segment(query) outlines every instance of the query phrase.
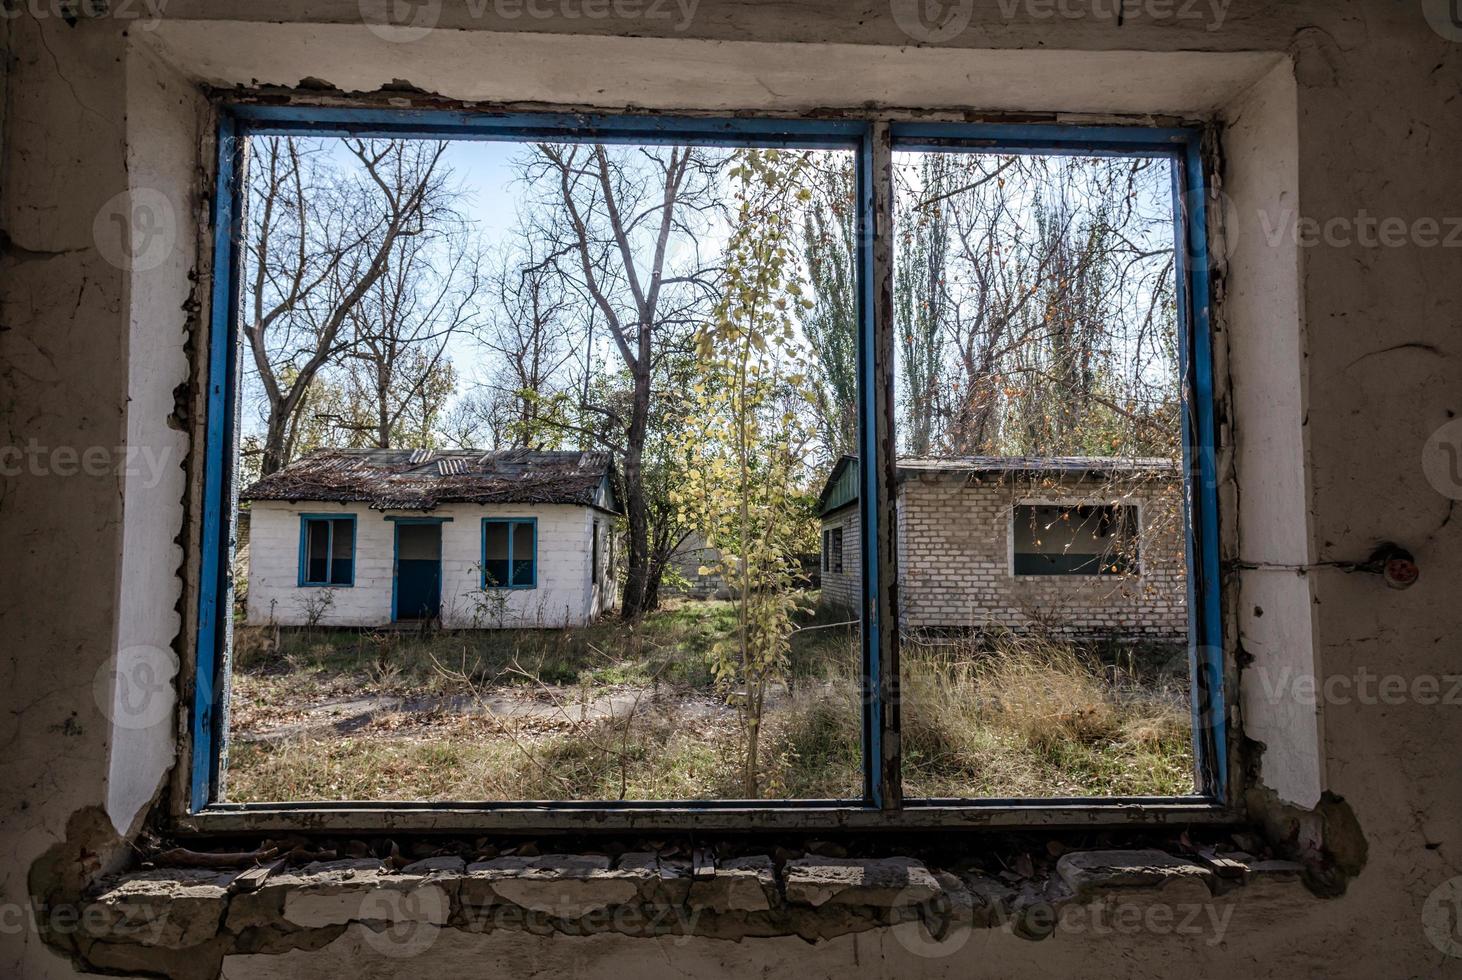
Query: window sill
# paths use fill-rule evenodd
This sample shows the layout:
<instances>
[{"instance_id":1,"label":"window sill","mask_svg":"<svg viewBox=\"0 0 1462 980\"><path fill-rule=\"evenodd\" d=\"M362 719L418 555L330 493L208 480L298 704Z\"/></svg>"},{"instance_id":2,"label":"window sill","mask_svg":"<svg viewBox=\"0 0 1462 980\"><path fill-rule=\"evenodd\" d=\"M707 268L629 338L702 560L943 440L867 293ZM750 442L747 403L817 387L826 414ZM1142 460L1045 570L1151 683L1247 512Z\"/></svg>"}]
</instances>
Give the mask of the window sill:
<instances>
[{"instance_id":1,"label":"window sill","mask_svg":"<svg viewBox=\"0 0 1462 980\"><path fill-rule=\"evenodd\" d=\"M504 832L747 831L804 829L824 831L847 831L1004 828L1096 828L1243 823L1242 813L1200 797L1178 799L1075 801L1038 800L965 802L907 800L901 811L887 811L839 801L628 805L540 803L373 803L219 804L175 818L174 829L181 834L282 833L306 829L336 832Z\"/></svg>"},{"instance_id":2,"label":"window sill","mask_svg":"<svg viewBox=\"0 0 1462 980\"><path fill-rule=\"evenodd\" d=\"M1070 851L1019 874L936 868L905 856L868 859L753 852L719 861L700 852L597 854L518 854L471 861L452 854L419 860L335 860L288 870L242 872L160 869L108 880L89 900L81 917L84 927L66 938L91 966L137 965L178 955L222 957L236 951L265 952L322 946L350 928L384 955L409 956L425 952L443 929L474 933L508 930L544 933L741 938L797 935L810 941L881 928L901 929L939 956L938 945L976 929L1000 929L1034 941L1067 929L1094 933L1095 915L1118 921L1224 922L1236 904L1267 915L1296 910L1311 900L1301 864L1232 852L1199 862L1147 849Z\"/></svg>"}]
</instances>

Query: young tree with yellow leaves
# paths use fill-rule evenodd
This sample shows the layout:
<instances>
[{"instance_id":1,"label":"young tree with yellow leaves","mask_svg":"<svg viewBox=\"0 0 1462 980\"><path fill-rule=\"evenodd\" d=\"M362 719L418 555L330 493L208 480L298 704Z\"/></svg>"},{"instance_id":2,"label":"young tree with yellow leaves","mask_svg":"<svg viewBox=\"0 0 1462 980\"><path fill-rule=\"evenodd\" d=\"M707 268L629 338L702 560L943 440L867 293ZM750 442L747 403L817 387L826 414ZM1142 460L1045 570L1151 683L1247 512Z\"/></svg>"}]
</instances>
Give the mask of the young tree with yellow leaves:
<instances>
[{"instance_id":1,"label":"young tree with yellow leaves","mask_svg":"<svg viewBox=\"0 0 1462 980\"><path fill-rule=\"evenodd\" d=\"M815 436L808 381L808 351L796 327L798 309L808 307L795 253L802 204L810 197L802 179L810 154L774 149L741 150L727 174L736 187L736 217L727 247L723 293L708 321L696 337L698 379L691 390L695 405L679 443L686 461L685 481L675 497L689 524L702 530L719 564L701 569L703 574L719 573L734 591L736 629L712 647L712 670L737 712L742 738L742 780L748 799L761 794L760 759L764 713L768 689L786 669L802 581L798 554L807 548L811 533L808 459Z\"/></svg>"}]
</instances>

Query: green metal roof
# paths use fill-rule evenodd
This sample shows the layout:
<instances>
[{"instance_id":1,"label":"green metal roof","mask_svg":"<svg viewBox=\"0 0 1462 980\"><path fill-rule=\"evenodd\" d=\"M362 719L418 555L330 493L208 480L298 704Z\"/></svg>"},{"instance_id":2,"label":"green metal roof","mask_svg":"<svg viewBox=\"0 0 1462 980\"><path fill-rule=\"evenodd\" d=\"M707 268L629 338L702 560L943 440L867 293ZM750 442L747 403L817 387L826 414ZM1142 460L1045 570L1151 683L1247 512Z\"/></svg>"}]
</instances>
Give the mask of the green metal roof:
<instances>
[{"instance_id":1,"label":"green metal roof","mask_svg":"<svg viewBox=\"0 0 1462 980\"><path fill-rule=\"evenodd\" d=\"M843 455L835 464L819 497L819 515L822 516L855 502L858 498L859 465L857 456Z\"/></svg>"}]
</instances>

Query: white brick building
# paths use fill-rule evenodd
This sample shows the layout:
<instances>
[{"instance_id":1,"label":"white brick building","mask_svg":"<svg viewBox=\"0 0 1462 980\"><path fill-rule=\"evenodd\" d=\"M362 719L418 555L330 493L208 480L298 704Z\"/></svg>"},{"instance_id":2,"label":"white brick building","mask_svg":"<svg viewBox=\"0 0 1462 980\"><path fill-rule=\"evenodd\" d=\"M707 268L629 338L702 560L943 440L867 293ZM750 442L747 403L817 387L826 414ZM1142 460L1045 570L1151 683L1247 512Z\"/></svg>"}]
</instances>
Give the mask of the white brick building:
<instances>
[{"instance_id":1,"label":"white brick building","mask_svg":"<svg viewBox=\"0 0 1462 980\"><path fill-rule=\"evenodd\" d=\"M241 496L250 506L247 621L256 625L384 626L396 622L438 620L447 627L560 627L587 623L615 605L614 525L619 513L609 459L603 454L511 451L504 453L324 449L250 486Z\"/></svg>"},{"instance_id":2,"label":"white brick building","mask_svg":"<svg viewBox=\"0 0 1462 980\"><path fill-rule=\"evenodd\" d=\"M903 629L1006 628L1021 631L1039 625L1069 635L1180 639L1188 630L1181 474L1167 461L1076 458L1033 459L968 457L956 459L904 459L899 461L896 505L900 623ZM822 604L855 614L861 590L857 458L845 457L833 468L819 502L822 524Z\"/></svg>"}]
</instances>

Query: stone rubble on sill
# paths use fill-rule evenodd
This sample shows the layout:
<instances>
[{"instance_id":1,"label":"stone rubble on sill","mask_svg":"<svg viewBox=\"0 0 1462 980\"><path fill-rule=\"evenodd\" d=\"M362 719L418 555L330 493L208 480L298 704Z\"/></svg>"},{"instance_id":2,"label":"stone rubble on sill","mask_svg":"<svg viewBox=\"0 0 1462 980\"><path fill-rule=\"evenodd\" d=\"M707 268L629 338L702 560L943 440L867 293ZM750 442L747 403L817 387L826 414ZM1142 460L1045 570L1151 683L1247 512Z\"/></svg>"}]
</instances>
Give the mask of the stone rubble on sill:
<instances>
[{"instance_id":1,"label":"stone rubble on sill","mask_svg":"<svg viewBox=\"0 0 1462 980\"><path fill-rule=\"evenodd\" d=\"M281 941L310 931L363 922L378 928L405 920L461 929L487 920L496 929L512 923L539 931L615 931L647 935L679 930L730 937L795 934L814 939L921 919L936 934L954 926L991 927L1009 923L1025 938L1042 938L1045 933L1022 930L1022 917L1029 909L1108 901L1166 903L1227 901L1229 895L1262 908L1292 906L1306 897L1299 864L1239 857L1243 877L1224 881L1202 864L1155 850L1071 851L1059 857L1053 875L1012 883L978 872L933 870L912 858L854 859L807 855L786 860L780 875L771 856L759 855L721 860L709 878L693 879L689 863L648 852L626 852L615 862L602 855L555 854L502 857L466 864L456 857L433 857L392 872L378 859L332 861L274 873L254 892L229 893L233 872L158 869L114 878L90 901L100 912L84 921L104 923L88 942L182 949L216 941ZM512 913L484 917L486 910Z\"/></svg>"}]
</instances>

